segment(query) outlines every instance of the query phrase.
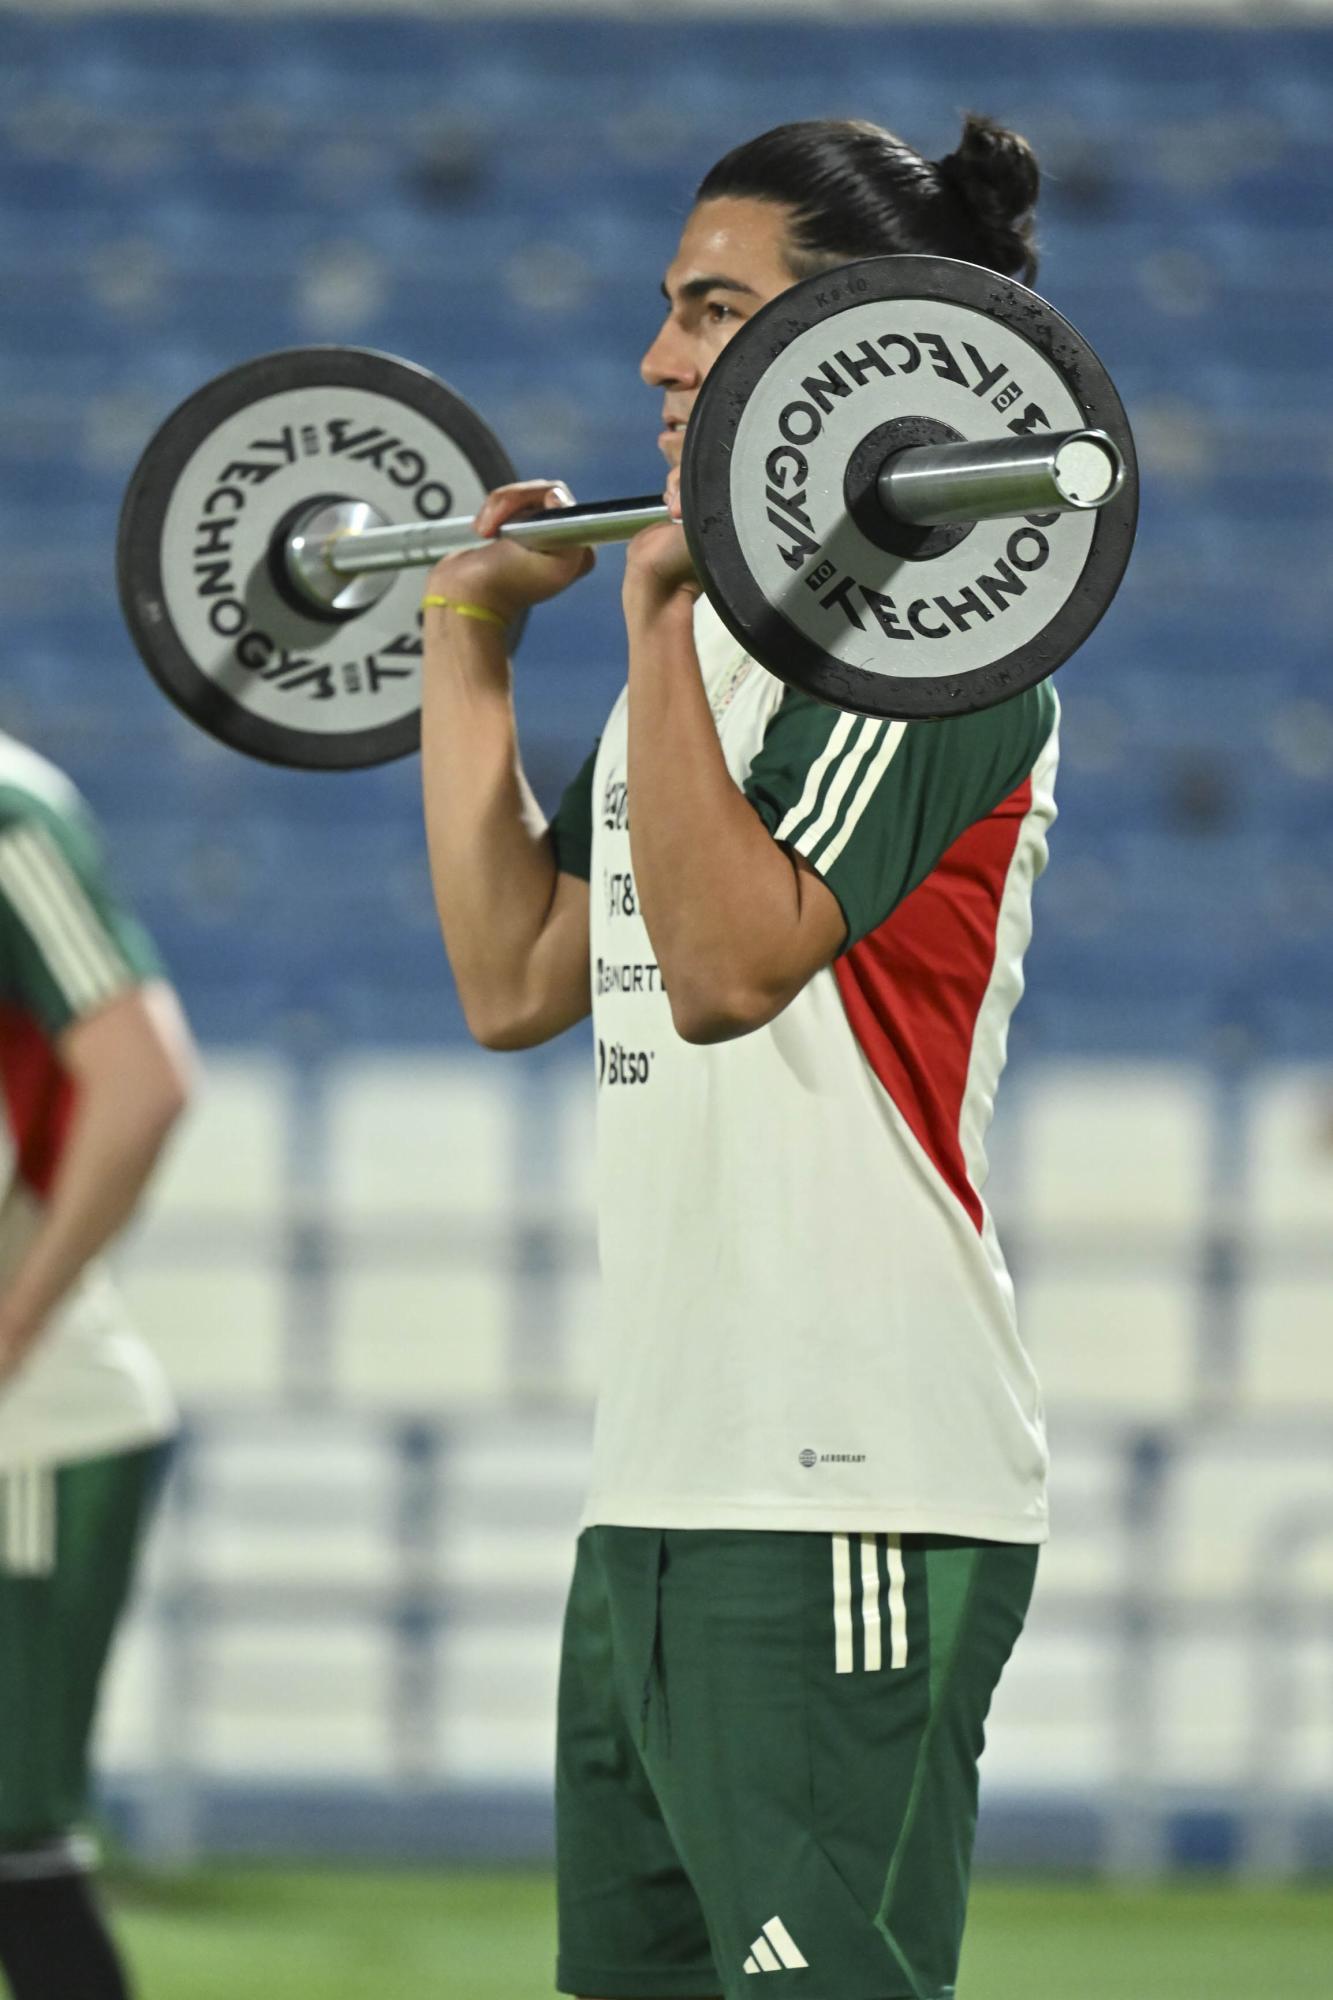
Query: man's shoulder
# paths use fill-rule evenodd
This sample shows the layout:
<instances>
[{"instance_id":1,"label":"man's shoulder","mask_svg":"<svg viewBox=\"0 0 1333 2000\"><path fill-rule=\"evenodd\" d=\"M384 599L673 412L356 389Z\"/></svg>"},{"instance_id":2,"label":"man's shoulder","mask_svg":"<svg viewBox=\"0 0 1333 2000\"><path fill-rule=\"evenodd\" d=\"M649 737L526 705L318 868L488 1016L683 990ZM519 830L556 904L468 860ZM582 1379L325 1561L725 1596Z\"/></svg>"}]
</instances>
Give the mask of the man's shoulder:
<instances>
[{"instance_id":1,"label":"man's shoulder","mask_svg":"<svg viewBox=\"0 0 1333 2000\"><path fill-rule=\"evenodd\" d=\"M919 726L928 729L942 726L946 734L957 740L971 739L977 742L1029 743L1036 754L1058 727L1059 701L1053 683L1049 677L1017 694L959 717L945 718L941 724L927 723Z\"/></svg>"},{"instance_id":2,"label":"man's shoulder","mask_svg":"<svg viewBox=\"0 0 1333 2000\"><path fill-rule=\"evenodd\" d=\"M60 768L30 748L0 733L0 835L29 823L52 829L87 820L88 810L74 784Z\"/></svg>"}]
</instances>

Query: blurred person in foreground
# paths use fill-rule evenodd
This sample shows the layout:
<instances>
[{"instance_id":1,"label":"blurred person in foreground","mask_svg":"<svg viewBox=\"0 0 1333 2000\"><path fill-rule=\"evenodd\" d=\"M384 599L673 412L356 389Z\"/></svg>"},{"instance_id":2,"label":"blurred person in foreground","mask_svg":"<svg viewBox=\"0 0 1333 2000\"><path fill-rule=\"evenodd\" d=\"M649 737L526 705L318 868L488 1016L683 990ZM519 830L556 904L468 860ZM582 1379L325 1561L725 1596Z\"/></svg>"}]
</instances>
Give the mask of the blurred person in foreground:
<instances>
[{"instance_id":1,"label":"blurred person in foreground","mask_svg":"<svg viewBox=\"0 0 1333 2000\"><path fill-rule=\"evenodd\" d=\"M99 1256L130 1216L189 1093L194 1058L188 1028L147 938L108 886L95 825L78 793L57 767L0 733L0 1057L10 1158L0 1215L0 1967L16 2000L122 2000L126 1980L88 1879L95 1852L80 1827L87 1807L88 1747L101 1676L176 1417L167 1383L129 1323Z\"/></svg>"},{"instance_id":2,"label":"blurred person in foreground","mask_svg":"<svg viewBox=\"0 0 1333 2000\"><path fill-rule=\"evenodd\" d=\"M907 725L842 713L784 685L746 655L702 597L679 526L662 525L629 544L624 585L629 685L548 828L521 773L503 628L522 609L570 587L593 563L590 552L534 553L509 543L453 555L430 574L425 605L425 810L441 924L470 1030L490 1048L530 1047L594 1013L605 1344L592 1473L563 1634L557 1773L559 1988L601 2000L669 2000L748 1992L757 1973L814 2000L927 2000L953 1993L968 1889L984 1716L1025 1616L1047 1520L1041 1398L1016 1328L1011 1284L983 1197L984 1143L1054 806L1058 703L1049 681L978 715ZM781 127L731 152L702 182L665 278L666 318L641 367L662 402L661 448L673 469L702 379L734 331L799 278L863 256L926 251L1032 279L1037 164L1023 139L971 117L956 152L933 164L876 126L830 121ZM569 496L554 482L525 482L488 497L478 529Z\"/></svg>"}]
</instances>

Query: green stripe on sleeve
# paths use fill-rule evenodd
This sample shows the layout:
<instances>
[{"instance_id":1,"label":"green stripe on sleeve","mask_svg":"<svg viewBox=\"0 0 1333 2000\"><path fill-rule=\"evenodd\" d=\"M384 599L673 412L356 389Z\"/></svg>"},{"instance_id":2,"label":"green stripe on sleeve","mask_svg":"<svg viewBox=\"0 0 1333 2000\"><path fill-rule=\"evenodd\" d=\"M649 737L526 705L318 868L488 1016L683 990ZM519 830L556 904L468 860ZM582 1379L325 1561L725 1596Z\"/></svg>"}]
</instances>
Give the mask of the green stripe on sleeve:
<instances>
[{"instance_id":1,"label":"green stripe on sleeve","mask_svg":"<svg viewBox=\"0 0 1333 2000\"><path fill-rule=\"evenodd\" d=\"M833 711L792 690L777 709L749 775L745 792L774 837L807 860L837 897L847 921L849 947L878 926L927 876L962 832L989 814L1028 777L1058 721L1058 701L1048 682L975 715L934 722L903 723Z\"/></svg>"},{"instance_id":2,"label":"green stripe on sleeve","mask_svg":"<svg viewBox=\"0 0 1333 2000\"><path fill-rule=\"evenodd\" d=\"M124 991L161 974L161 965L148 937L110 884L92 818L79 809L61 813L31 796L10 791L0 796L0 991L29 1010L53 1036Z\"/></svg>"}]
</instances>

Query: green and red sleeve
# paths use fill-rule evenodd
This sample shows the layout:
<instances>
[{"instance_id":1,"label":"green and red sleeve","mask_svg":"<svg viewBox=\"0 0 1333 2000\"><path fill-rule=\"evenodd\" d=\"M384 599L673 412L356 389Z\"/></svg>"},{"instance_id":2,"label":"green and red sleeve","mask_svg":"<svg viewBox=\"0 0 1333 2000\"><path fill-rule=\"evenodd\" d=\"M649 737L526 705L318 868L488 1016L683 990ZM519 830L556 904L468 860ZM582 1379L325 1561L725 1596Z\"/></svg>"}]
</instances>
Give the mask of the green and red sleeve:
<instances>
[{"instance_id":1,"label":"green and red sleeve","mask_svg":"<svg viewBox=\"0 0 1333 2000\"><path fill-rule=\"evenodd\" d=\"M994 812L1024 784L1056 723L1055 693L1043 684L1024 695L977 714L941 722L891 722L832 709L795 690L789 690L775 714L744 789L775 839L803 857L836 895L848 923L847 950L873 931L922 883L962 833Z\"/></svg>"},{"instance_id":2,"label":"green and red sleeve","mask_svg":"<svg viewBox=\"0 0 1333 2000\"><path fill-rule=\"evenodd\" d=\"M91 819L75 807L61 812L26 793L0 790L0 1091L14 1141L18 1176L40 1195L49 1187L62 1149L72 1103L72 1087L58 1054L58 1039L71 1026L162 971L149 939L110 886Z\"/></svg>"},{"instance_id":3,"label":"green and red sleeve","mask_svg":"<svg viewBox=\"0 0 1333 2000\"><path fill-rule=\"evenodd\" d=\"M983 1224L981 1135L1004 1057L1008 1018L1022 990L1022 957L1029 938L1032 888L1046 860L1046 831L1053 819L1059 702L1047 683L974 716L927 724L879 721L823 709L803 695L789 693L776 713L747 782L746 792L775 838L806 859L837 897L847 920L847 939L833 968L850 1028L867 1062L932 1166L979 1230Z\"/></svg>"}]
</instances>

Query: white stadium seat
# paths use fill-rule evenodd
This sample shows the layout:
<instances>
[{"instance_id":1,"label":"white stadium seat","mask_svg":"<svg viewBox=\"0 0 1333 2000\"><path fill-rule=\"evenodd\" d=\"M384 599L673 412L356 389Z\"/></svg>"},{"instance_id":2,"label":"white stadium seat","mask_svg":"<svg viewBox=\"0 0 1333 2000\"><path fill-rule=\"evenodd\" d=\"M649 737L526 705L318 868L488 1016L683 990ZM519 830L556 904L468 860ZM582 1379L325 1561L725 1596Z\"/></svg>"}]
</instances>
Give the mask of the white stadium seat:
<instances>
[{"instance_id":1,"label":"white stadium seat","mask_svg":"<svg viewBox=\"0 0 1333 2000\"><path fill-rule=\"evenodd\" d=\"M523 1783L546 1788L554 1768L556 1695L559 1659L559 1623L550 1620L489 1631L481 1626L444 1626L439 1639L437 1693L440 1718L433 1774L460 1783Z\"/></svg>"},{"instance_id":2,"label":"white stadium seat","mask_svg":"<svg viewBox=\"0 0 1333 2000\"><path fill-rule=\"evenodd\" d=\"M239 1618L219 1627L209 1643L195 1710L195 1753L202 1771L232 1780L326 1777L387 1781L393 1769L392 1695L394 1687L392 1635L387 1628L328 1617L313 1625L281 1620L250 1624Z\"/></svg>"},{"instance_id":3,"label":"white stadium seat","mask_svg":"<svg viewBox=\"0 0 1333 2000\"><path fill-rule=\"evenodd\" d=\"M1252 1261L1241 1281L1239 1301L1240 1391L1244 1405L1257 1411L1323 1412L1333 1421L1333 1271L1288 1271L1277 1258ZM1271 1262L1275 1268L1269 1274L1264 1267Z\"/></svg>"},{"instance_id":4,"label":"white stadium seat","mask_svg":"<svg viewBox=\"0 0 1333 2000\"><path fill-rule=\"evenodd\" d=\"M1282 1426L1269 1432L1237 1421L1180 1441L1168 1473L1160 1559L1162 1586L1181 1598L1212 1596L1246 1610L1266 1590L1284 1586L1298 1602L1333 1593L1333 1427L1313 1425L1304 1437Z\"/></svg>"},{"instance_id":5,"label":"white stadium seat","mask_svg":"<svg viewBox=\"0 0 1333 2000\"><path fill-rule=\"evenodd\" d=\"M1207 1212L1212 1089L1204 1071L1164 1064L1071 1062L1045 1065L1023 1080L1017 1103L1007 1106L1006 1116L1021 1120L1018 1140L1022 1193L1018 1209L1025 1229L1039 1238L1069 1232L1100 1242L1124 1232L1153 1243L1189 1241L1199 1229Z\"/></svg>"},{"instance_id":6,"label":"white stadium seat","mask_svg":"<svg viewBox=\"0 0 1333 2000\"><path fill-rule=\"evenodd\" d=\"M1097 1629L1082 1633L1062 1627L1049 1629L1040 1582L1027 1628L1007 1666L995 1696L986 1729L987 1747L981 1766L983 1787L1029 1796L1039 1792L1100 1788L1114 1775L1116 1755L1112 1717L1115 1653Z\"/></svg>"},{"instance_id":7,"label":"white stadium seat","mask_svg":"<svg viewBox=\"0 0 1333 2000\"><path fill-rule=\"evenodd\" d=\"M235 1586L360 1589L387 1596L403 1572L398 1520L404 1473L390 1436L355 1421L296 1415L284 1421L208 1428L188 1445L180 1479L170 1488L154 1559L154 1580L165 1586L183 1578L208 1590Z\"/></svg>"},{"instance_id":8,"label":"white stadium seat","mask_svg":"<svg viewBox=\"0 0 1333 2000\"><path fill-rule=\"evenodd\" d=\"M1195 1339L1199 1308L1196 1260L1189 1258L1157 1259L1138 1268L1128 1255L1122 1268L1110 1268L1103 1258L1071 1269L1069 1260L1053 1258L1049 1269L1040 1251L1026 1257L1017 1281L1018 1325L1033 1360L1053 1422L1062 1410L1091 1410L1148 1423L1183 1417L1190 1405L1195 1375Z\"/></svg>"},{"instance_id":9,"label":"white stadium seat","mask_svg":"<svg viewBox=\"0 0 1333 2000\"><path fill-rule=\"evenodd\" d=\"M1051 1426L1052 1467L1050 1485L1051 1538L1040 1550L1037 1587L1043 1596L1057 1594L1091 1601L1121 1588L1126 1574L1125 1499L1129 1484L1120 1433L1103 1428L1097 1436L1074 1435L1057 1415Z\"/></svg>"},{"instance_id":10,"label":"white stadium seat","mask_svg":"<svg viewBox=\"0 0 1333 2000\"><path fill-rule=\"evenodd\" d=\"M347 1258L333 1289L331 1335L333 1381L338 1396L348 1407L422 1413L503 1400L507 1390L515 1303L515 1275L493 1259L475 1263L442 1253L398 1255L383 1251Z\"/></svg>"},{"instance_id":11,"label":"white stadium seat","mask_svg":"<svg viewBox=\"0 0 1333 2000\"><path fill-rule=\"evenodd\" d=\"M1254 1247L1290 1248L1303 1243L1327 1254L1333 1244L1333 1070L1327 1067L1284 1067L1260 1076L1247 1095L1245 1200L1242 1208L1248 1239ZM1324 1271L1333 1299L1333 1270Z\"/></svg>"},{"instance_id":12,"label":"white stadium seat","mask_svg":"<svg viewBox=\"0 0 1333 2000\"><path fill-rule=\"evenodd\" d=\"M284 1387L284 1342L286 1319L286 1276L276 1255L269 1250L224 1257L215 1253L187 1260L181 1255L151 1254L146 1250L127 1261L119 1273L122 1292L133 1319L163 1363L184 1407L245 1399L270 1407L281 1400Z\"/></svg>"},{"instance_id":13,"label":"white stadium seat","mask_svg":"<svg viewBox=\"0 0 1333 2000\"><path fill-rule=\"evenodd\" d=\"M95 1755L98 1767L108 1771L151 1768L159 1759L159 1725L163 1712L163 1659L159 1629L144 1618L131 1619L118 1634L104 1681L97 1718Z\"/></svg>"},{"instance_id":14,"label":"white stadium seat","mask_svg":"<svg viewBox=\"0 0 1333 2000\"><path fill-rule=\"evenodd\" d=\"M521 1126L516 1074L498 1062L482 1063L474 1056L378 1058L341 1065L330 1083L328 1110L328 1195L333 1215L341 1225L383 1219L471 1220L490 1226L513 1209L519 1183Z\"/></svg>"},{"instance_id":15,"label":"white stadium seat","mask_svg":"<svg viewBox=\"0 0 1333 2000\"><path fill-rule=\"evenodd\" d=\"M532 1214L590 1234L595 1227L596 1202L596 1086L592 1053L580 1051L578 1056L551 1063L530 1075L524 1113L524 1136L527 1207Z\"/></svg>"},{"instance_id":16,"label":"white stadium seat","mask_svg":"<svg viewBox=\"0 0 1333 2000\"><path fill-rule=\"evenodd\" d=\"M199 1094L173 1137L161 1166L149 1187L145 1214L150 1230L167 1221L249 1222L268 1232L280 1224L290 1197L291 1170L288 1151L292 1098L290 1071L277 1060L208 1053Z\"/></svg>"},{"instance_id":17,"label":"white stadium seat","mask_svg":"<svg viewBox=\"0 0 1333 2000\"><path fill-rule=\"evenodd\" d=\"M1244 1782L1251 1755L1250 1719L1254 1699L1252 1645L1247 1634L1233 1631L1220 1635L1181 1635L1156 1649L1151 1680L1145 1675L1144 1702L1151 1700L1155 1778L1164 1785L1223 1786Z\"/></svg>"}]
</instances>

